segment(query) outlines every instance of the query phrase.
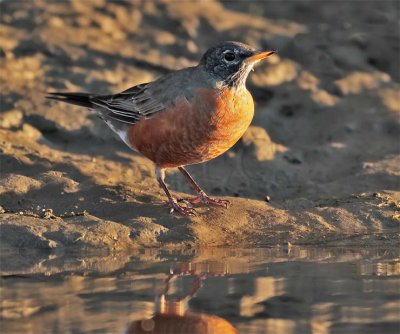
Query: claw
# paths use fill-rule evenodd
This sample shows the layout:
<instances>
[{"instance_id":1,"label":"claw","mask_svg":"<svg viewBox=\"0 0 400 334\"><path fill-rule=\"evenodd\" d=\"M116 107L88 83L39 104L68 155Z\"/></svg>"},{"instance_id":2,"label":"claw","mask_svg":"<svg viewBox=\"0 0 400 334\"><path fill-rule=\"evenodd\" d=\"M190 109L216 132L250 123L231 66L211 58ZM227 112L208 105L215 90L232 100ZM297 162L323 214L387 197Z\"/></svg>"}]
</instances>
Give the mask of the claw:
<instances>
[{"instance_id":1,"label":"claw","mask_svg":"<svg viewBox=\"0 0 400 334\"><path fill-rule=\"evenodd\" d=\"M209 197L209 196L205 194L201 194L197 196L197 197L185 199L179 199L178 202L182 202L187 203L188 207L192 207L192 205L196 205L202 203L207 205L222 206L226 208L228 208L228 206L232 203L228 200L223 200Z\"/></svg>"},{"instance_id":2,"label":"claw","mask_svg":"<svg viewBox=\"0 0 400 334\"><path fill-rule=\"evenodd\" d=\"M201 201L206 204L209 204L217 206L222 206L226 208L232 203L228 200L215 199L207 196L207 195L203 196L202 195Z\"/></svg>"},{"instance_id":3,"label":"claw","mask_svg":"<svg viewBox=\"0 0 400 334\"><path fill-rule=\"evenodd\" d=\"M172 213L175 211L182 215L186 216L191 215L196 216L197 214L196 210L193 207L180 205L175 199L169 202L170 209L170 213Z\"/></svg>"},{"instance_id":4,"label":"claw","mask_svg":"<svg viewBox=\"0 0 400 334\"><path fill-rule=\"evenodd\" d=\"M180 170L180 171L190 183L192 187L195 191L197 193L197 197L196 197L192 199L184 200L180 200L183 201L188 202L194 205L201 203L208 205L222 206L226 208L231 204L230 201L226 200L214 199L208 196L200 187L194 180L183 166L182 166L177 168Z\"/></svg>"},{"instance_id":5,"label":"claw","mask_svg":"<svg viewBox=\"0 0 400 334\"><path fill-rule=\"evenodd\" d=\"M187 207L192 208L194 204L192 200L194 199L186 198L180 198L176 200L178 201L176 202L180 203L184 203Z\"/></svg>"}]
</instances>

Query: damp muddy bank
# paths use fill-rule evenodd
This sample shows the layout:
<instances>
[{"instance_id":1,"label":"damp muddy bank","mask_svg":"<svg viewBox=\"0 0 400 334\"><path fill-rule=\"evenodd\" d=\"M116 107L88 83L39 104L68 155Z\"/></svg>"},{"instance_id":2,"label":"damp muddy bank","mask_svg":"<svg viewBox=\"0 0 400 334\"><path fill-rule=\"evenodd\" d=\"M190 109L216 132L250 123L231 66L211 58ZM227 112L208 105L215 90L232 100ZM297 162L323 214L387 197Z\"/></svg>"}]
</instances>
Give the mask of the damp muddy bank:
<instances>
[{"instance_id":1,"label":"damp muddy bank","mask_svg":"<svg viewBox=\"0 0 400 334\"><path fill-rule=\"evenodd\" d=\"M248 4L244 3L118 2L93 1L49 2L22 2L2 1L1 9L0 43L1 47L0 70L1 94L0 135L1 162L0 199L1 246L6 249L23 248L71 249L92 248L119 250L142 246L184 247L198 245L266 245L287 243L320 244L395 244L399 238L399 72L399 43L396 2L370 3L366 6L351 1L340 6L327 2L320 4L298 1L282 5L272 2ZM249 79L248 86L256 101L256 117L244 137L230 152L208 163L188 168L208 193L232 200L230 209L200 207L198 216L187 218L168 213L163 192L157 188L152 163L126 148L101 121L82 108L45 101L42 94L47 91L91 91L99 93L117 92L139 83L149 81L171 70L195 64L204 50L220 40L238 40L263 48L278 49L279 55L258 67ZM170 188L186 198L191 191L179 174L172 171L167 177ZM342 17L342 25L337 25L337 17Z\"/></svg>"}]
</instances>

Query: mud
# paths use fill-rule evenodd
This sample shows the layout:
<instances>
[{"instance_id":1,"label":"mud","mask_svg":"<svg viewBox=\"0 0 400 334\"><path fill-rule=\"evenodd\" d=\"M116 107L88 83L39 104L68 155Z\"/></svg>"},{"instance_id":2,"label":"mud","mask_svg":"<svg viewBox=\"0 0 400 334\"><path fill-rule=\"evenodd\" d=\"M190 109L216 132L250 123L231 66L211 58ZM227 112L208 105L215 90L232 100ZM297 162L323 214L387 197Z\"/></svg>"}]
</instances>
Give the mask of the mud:
<instances>
[{"instance_id":1,"label":"mud","mask_svg":"<svg viewBox=\"0 0 400 334\"><path fill-rule=\"evenodd\" d=\"M293 1L282 4L278 2L220 2L78 1L66 2L44 1L2 1L0 33L1 95L0 133L1 165L0 193L1 245L3 249L42 248L57 250L97 248L107 250L122 250L142 246L190 247L195 246L301 244L396 244L399 240L400 207L399 174L399 3L394 1L374 2L333 2ZM46 91L84 91L100 93L115 93L173 70L195 64L208 47L222 40L238 40L261 48L276 49L280 53L262 64L249 76L248 87L256 101L256 117L242 140L226 154L208 163L188 168L208 193L232 201L230 209L200 207L198 216L188 218L170 214L164 203L165 197L155 181L152 163L129 149L98 119L85 109L44 100ZM172 170L167 177L170 188L180 197L187 197L191 190L178 173Z\"/></svg>"}]
</instances>

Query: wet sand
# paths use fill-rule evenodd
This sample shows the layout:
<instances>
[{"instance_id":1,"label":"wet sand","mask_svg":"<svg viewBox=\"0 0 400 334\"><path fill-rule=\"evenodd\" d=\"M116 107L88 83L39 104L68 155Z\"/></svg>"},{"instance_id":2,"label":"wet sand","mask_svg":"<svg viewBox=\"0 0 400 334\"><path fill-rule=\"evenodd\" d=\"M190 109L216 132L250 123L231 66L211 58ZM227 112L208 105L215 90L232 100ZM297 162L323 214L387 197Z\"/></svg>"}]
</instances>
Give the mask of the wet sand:
<instances>
[{"instance_id":1,"label":"wet sand","mask_svg":"<svg viewBox=\"0 0 400 334\"><path fill-rule=\"evenodd\" d=\"M63 2L41 1L2 1L0 35L1 96L0 135L1 163L0 198L1 248L6 249L34 248L77 251L89 248L116 251L143 246L186 247L196 246L297 244L360 245L396 245L399 240L400 206L399 171L399 63L398 2L326 2L321 3L306 1L253 3L183 2L108 2L97 0ZM152 163L129 149L98 119L82 108L46 101L43 96L46 91L83 91L101 93L115 93L173 70L195 64L208 47L222 40L239 40L258 47L278 50L279 54L257 67L248 79L248 86L256 101L256 113L253 123L241 141L225 155L205 164L189 167L189 171L208 193L233 201L229 209L200 207L198 217L182 217L168 212L164 195L157 185ZM191 191L179 174L172 170L166 177L170 187L179 197L187 197Z\"/></svg>"}]
</instances>

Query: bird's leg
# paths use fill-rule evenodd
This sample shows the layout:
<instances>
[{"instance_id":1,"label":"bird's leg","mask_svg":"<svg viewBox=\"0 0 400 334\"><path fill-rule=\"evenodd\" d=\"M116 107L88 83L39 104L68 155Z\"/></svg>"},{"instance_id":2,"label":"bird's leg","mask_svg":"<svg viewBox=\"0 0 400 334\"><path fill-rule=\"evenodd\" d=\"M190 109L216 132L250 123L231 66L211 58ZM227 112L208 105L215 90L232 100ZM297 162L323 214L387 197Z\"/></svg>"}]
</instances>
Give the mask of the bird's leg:
<instances>
[{"instance_id":1,"label":"bird's leg","mask_svg":"<svg viewBox=\"0 0 400 334\"><path fill-rule=\"evenodd\" d=\"M231 205L230 201L226 200L215 199L208 196L200 187L195 181L184 167L177 167L180 171L185 177L189 182L197 194L197 197L188 201L189 202L194 205L200 203L209 204L217 206L223 206L227 208L230 203Z\"/></svg>"},{"instance_id":2,"label":"bird's leg","mask_svg":"<svg viewBox=\"0 0 400 334\"><path fill-rule=\"evenodd\" d=\"M157 180L160 186L164 191L167 196L169 205L171 210L170 212L176 211L181 214L184 215L195 215L196 211L192 208L187 207L183 206L177 202L176 198L173 197L167 187L164 180L165 178L165 169L160 168L156 166L156 174Z\"/></svg>"}]
</instances>

